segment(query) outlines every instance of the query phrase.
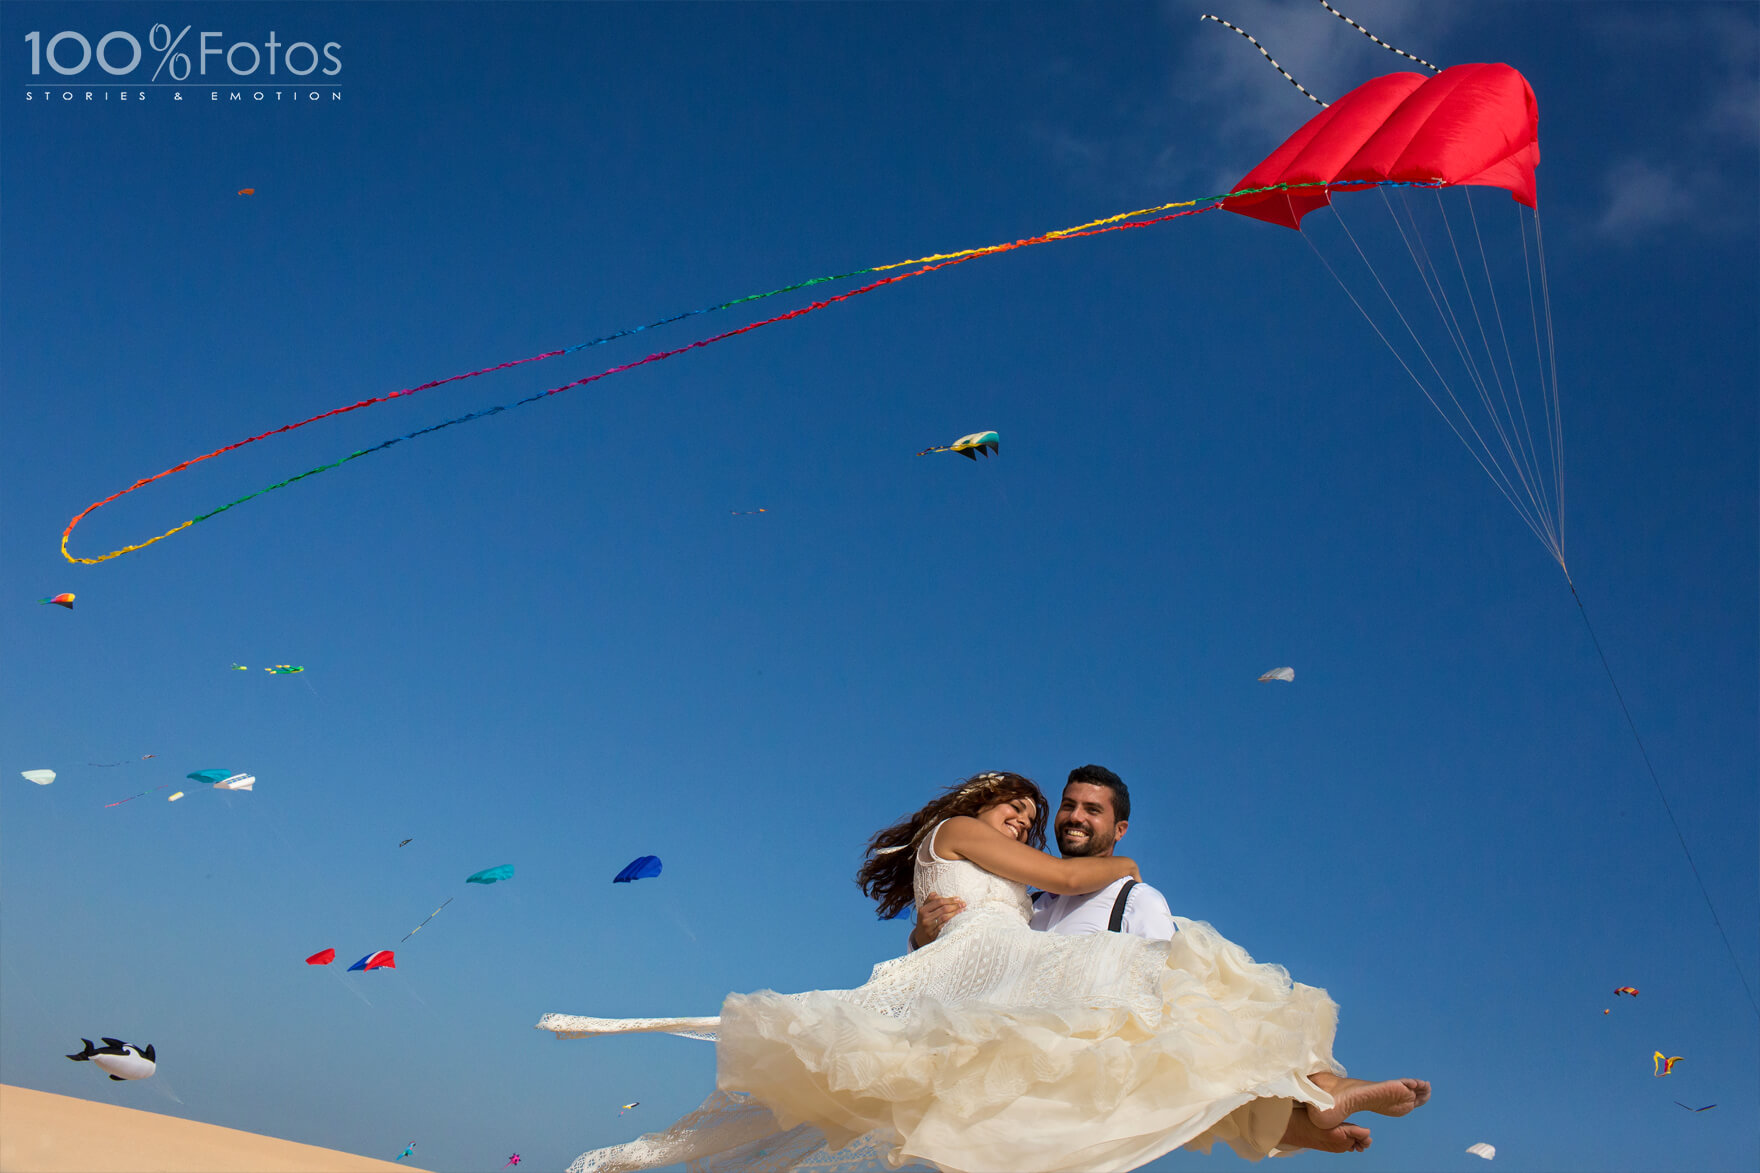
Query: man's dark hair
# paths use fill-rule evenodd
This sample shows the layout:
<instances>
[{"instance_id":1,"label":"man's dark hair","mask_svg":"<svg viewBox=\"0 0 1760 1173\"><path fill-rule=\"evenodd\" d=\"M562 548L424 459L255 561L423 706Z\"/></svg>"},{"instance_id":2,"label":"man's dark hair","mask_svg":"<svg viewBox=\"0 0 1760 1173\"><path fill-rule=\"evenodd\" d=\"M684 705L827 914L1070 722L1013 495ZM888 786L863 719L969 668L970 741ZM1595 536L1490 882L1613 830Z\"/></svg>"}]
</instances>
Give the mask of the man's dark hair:
<instances>
[{"instance_id":1,"label":"man's dark hair","mask_svg":"<svg viewBox=\"0 0 1760 1173\"><path fill-rule=\"evenodd\" d=\"M1130 798L1127 786L1117 774L1102 766L1090 764L1074 768L1068 776L1067 784L1082 783L1103 787L1111 792L1115 821L1128 821L1130 814Z\"/></svg>"}]
</instances>

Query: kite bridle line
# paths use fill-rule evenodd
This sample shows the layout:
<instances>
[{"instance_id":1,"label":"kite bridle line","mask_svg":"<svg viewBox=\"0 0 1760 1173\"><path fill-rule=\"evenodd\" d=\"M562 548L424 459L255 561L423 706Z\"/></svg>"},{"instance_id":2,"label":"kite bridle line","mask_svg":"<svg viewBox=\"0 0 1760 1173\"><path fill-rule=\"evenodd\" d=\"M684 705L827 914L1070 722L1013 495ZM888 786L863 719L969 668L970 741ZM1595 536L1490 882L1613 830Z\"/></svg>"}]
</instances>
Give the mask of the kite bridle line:
<instances>
[{"instance_id":1,"label":"kite bridle line","mask_svg":"<svg viewBox=\"0 0 1760 1173\"><path fill-rule=\"evenodd\" d=\"M979 258L1039 244L1152 225L1218 209L1227 199L1310 188L1355 190L1381 186L1438 186L1434 183L1402 181L1339 184L1317 181L1249 188L1127 212L1030 237L991 246L926 256L809 280L671 316L568 347L485 367L343 406L264 432L181 462L91 504L71 519L61 535L60 550L69 563L93 565L142 549L259 496L419 436L519 407L606 377L818 310L890 284ZM687 318L826 283L895 270L913 265L920 267L791 311L622 365L538 393L518 401L473 412L395 438L310 469L203 513L147 540L94 557L77 557L67 550L72 531L90 513L149 484L248 445L323 420L455 382L579 351Z\"/></svg>"},{"instance_id":2,"label":"kite bridle line","mask_svg":"<svg viewBox=\"0 0 1760 1173\"><path fill-rule=\"evenodd\" d=\"M1529 264L1525 219L1523 223L1524 283L1530 287L1530 301L1544 308L1544 328L1537 315L1532 322L1536 362L1540 370L1546 461L1534 437L1515 378L1516 368L1488 270L1483 286L1491 293L1491 317L1512 382L1513 395L1506 397L1496 367L1491 335L1473 302L1464 264L1445 211L1438 207L1470 311L1460 315L1444 292L1441 269L1424 246L1410 207L1405 208L1405 221L1382 192L1403 244L1440 318L1450 323L1449 333L1491 427L1485 435L1472 422L1470 414L1428 352L1334 204L1334 217L1423 359L1431 379L1420 377L1309 234L1301 232L1317 257L1381 341L1559 565L1654 791L1754 1014L1760 1018L1760 1004L1730 938L1569 570L1563 550L1563 443L1549 286L1543 253L1538 256L1539 297L1533 295L1535 275ZM1475 370L1463 324L1470 318L1479 328L1479 344L1493 361L1485 371ZM1469 193L1465 205L1483 263L1485 252ZM1539 215L1534 213L1535 250L1539 252ZM1548 486L1543 472L1549 460L1554 481Z\"/></svg>"}]
</instances>

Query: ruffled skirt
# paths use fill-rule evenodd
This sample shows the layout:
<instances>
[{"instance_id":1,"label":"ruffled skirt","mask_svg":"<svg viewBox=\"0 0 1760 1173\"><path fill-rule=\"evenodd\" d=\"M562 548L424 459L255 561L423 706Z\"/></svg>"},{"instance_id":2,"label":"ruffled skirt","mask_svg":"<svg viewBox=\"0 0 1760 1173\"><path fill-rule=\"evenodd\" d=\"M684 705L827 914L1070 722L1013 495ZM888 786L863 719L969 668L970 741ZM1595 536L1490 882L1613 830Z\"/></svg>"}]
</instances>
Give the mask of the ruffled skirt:
<instances>
[{"instance_id":1,"label":"ruffled skirt","mask_svg":"<svg viewBox=\"0 0 1760 1173\"><path fill-rule=\"evenodd\" d=\"M950 1173L1091 1173L1132 1169L1181 1146L1207 1152L1219 1140L1248 1160L1274 1154L1295 1103L1333 1105L1308 1076L1345 1070L1331 1058L1337 1008L1323 990L1291 982L1283 968L1258 963L1206 924L1175 918L1181 932L1166 943L1107 933L1077 938L1031 933L1022 926L978 918L924 950L877 967L872 981L854 990L732 995L718 1020L670 1020L696 1029L716 1027L719 1096L670 1131L583 1156L576 1169L632 1169L684 1161L716 1171L799 1168L826 1169L883 1159L892 1166L920 1162ZM620 1028L615 1021L552 1015L538 1025L568 1035L671 1029L660 1019Z\"/></svg>"}]
</instances>

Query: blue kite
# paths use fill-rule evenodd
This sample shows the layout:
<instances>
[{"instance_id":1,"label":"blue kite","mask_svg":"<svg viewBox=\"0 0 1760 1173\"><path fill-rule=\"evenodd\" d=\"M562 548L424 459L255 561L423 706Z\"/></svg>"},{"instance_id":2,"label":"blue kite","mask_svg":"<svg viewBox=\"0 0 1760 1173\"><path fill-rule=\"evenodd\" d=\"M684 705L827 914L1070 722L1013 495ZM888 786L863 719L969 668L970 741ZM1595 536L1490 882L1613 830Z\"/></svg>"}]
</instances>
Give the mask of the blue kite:
<instances>
[{"instance_id":1,"label":"blue kite","mask_svg":"<svg viewBox=\"0 0 1760 1173\"><path fill-rule=\"evenodd\" d=\"M658 877L662 871L662 861L656 856L646 855L637 858L623 868L614 878L613 883L628 883L638 879Z\"/></svg>"},{"instance_id":2,"label":"blue kite","mask_svg":"<svg viewBox=\"0 0 1760 1173\"><path fill-rule=\"evenodd\" d=\"M515 870L514 865L509 864L486 869L469 876L465 882L469 883L491 884L512 877Z\"/></svg>"}]
</instances>

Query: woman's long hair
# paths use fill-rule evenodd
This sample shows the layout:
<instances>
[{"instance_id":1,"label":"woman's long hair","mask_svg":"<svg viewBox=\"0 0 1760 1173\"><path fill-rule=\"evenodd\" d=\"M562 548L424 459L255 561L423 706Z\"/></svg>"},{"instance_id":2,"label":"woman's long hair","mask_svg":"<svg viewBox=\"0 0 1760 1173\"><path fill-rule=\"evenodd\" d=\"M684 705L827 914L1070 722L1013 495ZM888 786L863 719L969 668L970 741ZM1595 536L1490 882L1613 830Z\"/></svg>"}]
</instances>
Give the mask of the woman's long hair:
<instances>
[{"instance_id":1,"label":"woman's long hair","mask_svg":"<svg viewBox=\"0 0 1760 1173\"><path fill-rule=\"evenodd\" d=\"M872 836L856 880L864 894L876 900L880 919L895 917L914 902L914 872L918 846L942 820L956 816L974 816L989 805L1025 797L1033 802L1035 812L1026 843L1043 850L1049 816L1047 801L1033 780L1010 772L984 772L955 785L910 816Z\"/></svg>"}]
</instances>

